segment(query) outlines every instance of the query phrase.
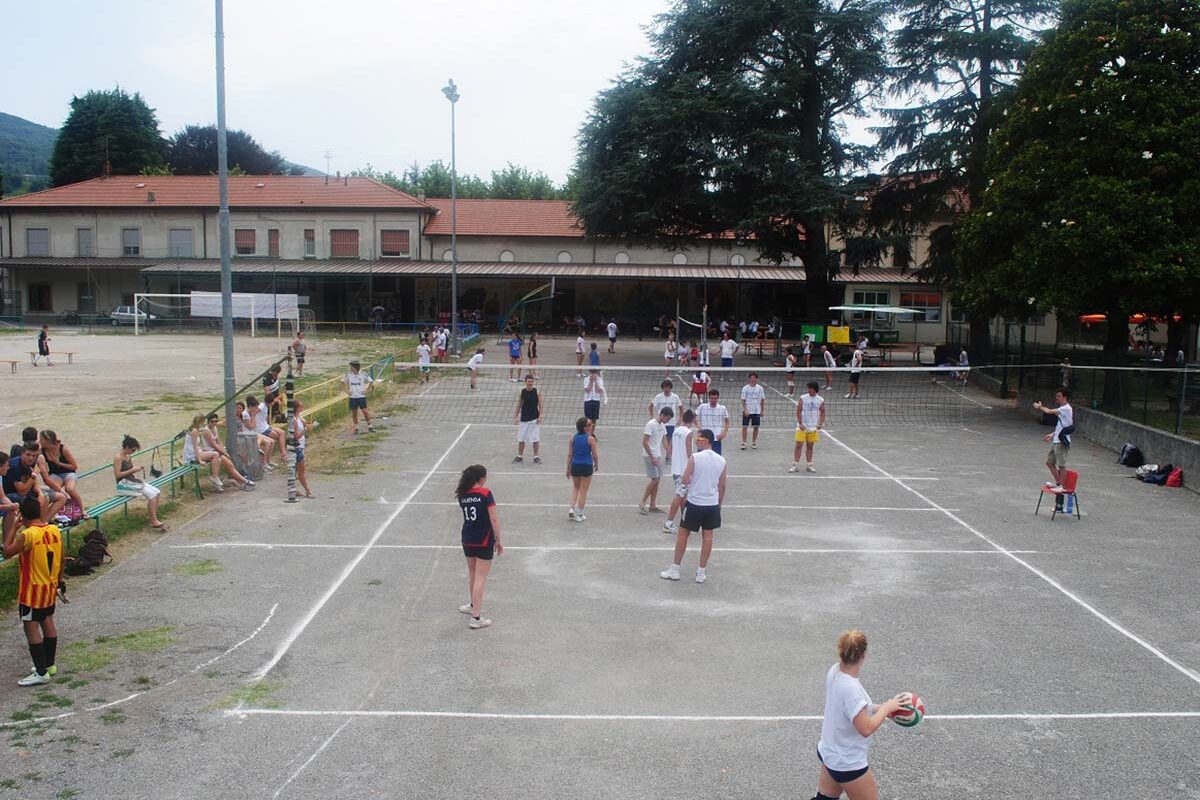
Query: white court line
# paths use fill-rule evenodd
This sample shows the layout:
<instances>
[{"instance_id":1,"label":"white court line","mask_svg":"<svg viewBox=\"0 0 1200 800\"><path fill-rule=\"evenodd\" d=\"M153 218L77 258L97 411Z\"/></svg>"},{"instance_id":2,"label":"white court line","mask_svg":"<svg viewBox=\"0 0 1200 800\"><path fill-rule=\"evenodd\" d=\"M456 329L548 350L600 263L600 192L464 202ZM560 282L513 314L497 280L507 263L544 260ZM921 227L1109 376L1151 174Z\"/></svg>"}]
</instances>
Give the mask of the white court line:
<instances>
[{"instance_id":1,"label":"white court line","mask_svg":"<svg viewBox=\"0 0 1200 800\"><path fill-rule=\"evenodd\" d=\"M377 529L371 538L361 549L357 556L348 563L337 578L307 613L295 626L279 646L270 660L254 674L253 680L258 681L265 677L279 662L324 606L367 555L394 521L420 491L470 429L472 424L466 424L458 435L433 465L430 471L411 491L405 500L396 505L395 509Z\"/></svg>"},{"instance_id":2,"label":"white court line","mask_svg":"<svg viewBox=\"0 0 1200 800\"><path fill-rule=\"evenodd\" d=\"M275 603L271 608L267 616L261 624L248 636L235 644L220 654L205 662L194 667L192 671L194 673L213 664L217 661L236 650L256 637L266 626L271 620L279 604Z\"/></svg>"},{"instance_id":3,"label":"white court line","mask_svg":"<svg viewBox=\"0 0 1200 800\"><path fill-rule=\"evenodd\" d=\"M273 799L278 798L285 788L299 776L329 745L341 732L345 728L353 721L353 717L350 717L331 734L292 774L283 784L281 784L272 796Z\"/></svg>"},{"instance_id":4,"label":"white court line","mask_svg":"<svg viewBox=\"0 0 1200 800\"><path fill-rule=\"evenodd\" d=\"M989 411L993 410L992 406L986 404L973 399L967 396L965 392L952 389L946 384L940 381L936 381L937 384L948 391L965 400Z\"/></svg>"},{"instance_id":5,"label":"white court line","mask_svg":"<svg viewBox=\"0 0 1200 800\"><path fill-rule=\"evenodd\" d=\"M574 721L693 722L818 722L823 720L823 715L676 715L532 713L480 712L423 710L333 710L255 709L245 708L225 710L225 716L243 718L250 716L276 717L328 717L485 719L539 721ZM1152 712L1016 713L980 714L926 714L924 720L961 721L1070 720L1169 719L1200 719L1200 711Z\"/></svg>"},{"instance_id":6,"label":"white court line","mask_svg":"<svg viewBox=\"0 0 1200 800\"><path fill-rule=\"evenodd\" d=\"M713 552L771 553L776 554L891 554L1004 555L993 549L976 549L864 548L779 548L713 547ZM273 550L278 549L356 549L362 546L357 544L291 543L278 543L233 541L171 546L171 549L214 549L239 548ZM505 552L512 551L552 552L561 551L638 552L673 552L674 546L651 547L647 546L541 546L531 545L521 546L505 545ZM425 544L397 545L382 545L376 544L374 550L461 550L461 545ZM1021 550L1016 552L1024 554L1035 554L1041 551Z\"/></svg>"},{"instance_id":7,"label":"white court line","mask_svg":"<svg viewBox=\"0 0 1200 800\"><path fill-rule=\"evenodd\" d=\"M888 481L892 479L878 475L818 475L806 474L798 479L796 475L785 473L753 474L729 474L728 479L774 479L791 481L828 480L848 481L852 480L875 481ZM558 471L536 470L537 465L533 465L527 470L504 471L489 470L488 476L546 477L561 480L562 476ZM601 474L607 477L631 477L646 478L645 472L612 472L606 471ZM940 481L937 477L906 477L901 478L907 481ZM437 474L453 475L457 476L461 474L461 470L438 470ZM401 470L390 474L425 474L424 472L413 470ZM1089 478L1093 476L1089 472Z\"/></svg>"},{"instance_id":8,"label":"white court line","mask_svg":"<svg viewBox=\"0 0 1200 800\"><path fill-rule=\"evenodd\" d=\"M1200 673L1176 661L1152 644L1115 621L1068 589L1059 582L1012 551L1005 548L957 516L952 510L941 506L870 460L830 433L830 440L882 475L890 478L898 485L950 519L989 545L1024 567L1111 628L1145 649L1159 659L1196 683L1200 684ZM768 387L780 395L784 396L772 387Z\"/></svg>"},{"instance_id":9,"label":"white court line","mask_svg":"<svg viewBox=\"0 0 1200 800\"><path fill-rule=\"evenodd\" d=\"M939 508L879 507L857 506L824 506L729 504L723 504L722 509L791 510L867 511L896 512L911 512L926 513L944 511ZM561 508L562 503L518 503L506 502L496 504L503 508ZM458 503L449 501L404 501L402 505L423 506L444 506L458 508ZM589 502L585 509L602 508L638 508L637 504L610 504ZM392 505L391 501L383 501L384 504Z\"/></svg>"}]
</instances>

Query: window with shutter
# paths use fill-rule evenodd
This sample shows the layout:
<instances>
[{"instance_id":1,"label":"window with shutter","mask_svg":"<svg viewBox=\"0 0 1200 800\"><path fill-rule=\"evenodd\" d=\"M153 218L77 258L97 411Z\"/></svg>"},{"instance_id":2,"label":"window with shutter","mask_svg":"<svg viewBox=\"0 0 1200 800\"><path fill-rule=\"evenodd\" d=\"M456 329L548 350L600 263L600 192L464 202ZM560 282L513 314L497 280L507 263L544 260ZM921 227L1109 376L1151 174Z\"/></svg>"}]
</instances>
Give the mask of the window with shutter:
<instances>
[{"instance_id":1,"label":"window with shutter","mask_svg":"<svg viewBox=\"0 0 1200 800\"><path fill-rule=\"evenodd\" d=\"M355 259L359 258L359 231L355 229L331 229L330 234L330 258L342 258Z\"/></svg>"},{"instance_id":2,"label":"window with shutter","mask_svg":"<svg viewBox=\"0 0 1200 800\"><path fill-rule=\"evenodd\" d=\"M136 228L123 228L121 233L122 239L122 256L140 256L141 234L140 229Z\"/></svg>"},{"instance_id":3,"label":"window with shutter","mask_svg":"<svg viewBox=\"0 0 1200 800\"><path fill-rule=\"evenodd\" d=\"M170 257L181 258L189 258L194 257L193 231L190 228L186 229L174 228L169 230L169 235L168 248Z\"/></svg>"},{"instance_id":4,"label":"window with shutter","mask_svg":"<svg viewBox=\"0 0 1200 800\"><path fill-rule=\"evenodd\" d=\"M50 256L49 228L26 228L26 256Z\"/></svg>"},{"instance_id":5,"label":"window with shutter","mask_svg":"<svg viewBox=\"0 0 1200 800\"><path fill-rule=\"evenodd\" d=\"M268 229L268 257L278 258L280 254L279 233L279 229Z\"/></svg>"},{"instance_id":6,"label":"window with shutter","mask_svg":"<svg viewBox=\"0 0 1200 800\"><path fill-rule=\"evenodd\" d=\"M304 247L303 254L304 258L316 258L315 229L304 229Z\"/></svg>"},{"instance_id":7,"label":"window with shutter","mask_svg":"<svg viewBox=\"0 0 1200 800\"><path fill-rule=\"evenodd\" d=\"M234 238L235 248L236 255L254 255L256 251L256 231L253 229L236 229Z\"/></svg>"},{"instance_id":8,"label":"window with shutter","mask_svg":"<svg viewBox=\"0 0 1200 800\"><path fill-rule=\"evenodd\" d=\"M381 230L381 256L387 258L409 257L409 230Z\"/></svg>"},{"instance_id":9,"label":"window with shutter","mask_svg":"<svg viewBox=\"0 0 1200 800\"><path fill-rule=\"evenodd\" d=\"M93 233L91 228L76 228L77 246L77 257L91 257L95 256L93 244Z\"/></svg>"}]
</instances>

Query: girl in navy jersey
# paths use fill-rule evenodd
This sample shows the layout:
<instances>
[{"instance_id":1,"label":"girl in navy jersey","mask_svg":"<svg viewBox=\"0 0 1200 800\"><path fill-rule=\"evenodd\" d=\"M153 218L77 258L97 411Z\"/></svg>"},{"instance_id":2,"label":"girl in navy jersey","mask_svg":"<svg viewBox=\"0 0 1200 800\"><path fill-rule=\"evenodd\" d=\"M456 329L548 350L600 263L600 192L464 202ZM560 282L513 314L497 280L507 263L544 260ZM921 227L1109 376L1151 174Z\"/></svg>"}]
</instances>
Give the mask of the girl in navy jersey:
<instances>
[{"instance_id":1,"label":"girl in navy jersey","mask_svg":"<svg viewBox=\"0 0 1200 800\"><path fill-rule=\"evenodd\" d=\"M487 470L483 465L472 465L463 470L455 491L463 516L462 543L464 554L467 559L469 583L469 602L459 608L460 612L470 616L469 628L474 629L487 628L493 621L482 616L484 589L494 554L502 554L504 549L499 540L500 528L495 498L486 486Z\"/></svg>"}]
</instances>

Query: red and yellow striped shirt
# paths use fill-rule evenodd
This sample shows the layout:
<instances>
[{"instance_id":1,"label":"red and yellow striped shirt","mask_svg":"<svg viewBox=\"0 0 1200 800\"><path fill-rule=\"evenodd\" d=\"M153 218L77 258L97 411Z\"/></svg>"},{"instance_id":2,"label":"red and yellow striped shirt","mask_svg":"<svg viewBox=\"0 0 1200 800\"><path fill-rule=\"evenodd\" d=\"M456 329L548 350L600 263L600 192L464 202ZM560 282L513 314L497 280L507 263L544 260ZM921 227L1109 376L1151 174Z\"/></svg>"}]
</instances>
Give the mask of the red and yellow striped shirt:
<instances>
[{"instance_id":1,"label":"red and yellow striped shirt","mask_svg":"<svg viewBox=\"0 0 1200 800\"><path fill-rule=\"evenodd\" d=\"M32 608L46 608L55 605L58 584L62 569L63 545L59 527L52 525L26 527L23 531L24 549L19 555L19 579L18 604Z\"/></svg>"}]
</instances>

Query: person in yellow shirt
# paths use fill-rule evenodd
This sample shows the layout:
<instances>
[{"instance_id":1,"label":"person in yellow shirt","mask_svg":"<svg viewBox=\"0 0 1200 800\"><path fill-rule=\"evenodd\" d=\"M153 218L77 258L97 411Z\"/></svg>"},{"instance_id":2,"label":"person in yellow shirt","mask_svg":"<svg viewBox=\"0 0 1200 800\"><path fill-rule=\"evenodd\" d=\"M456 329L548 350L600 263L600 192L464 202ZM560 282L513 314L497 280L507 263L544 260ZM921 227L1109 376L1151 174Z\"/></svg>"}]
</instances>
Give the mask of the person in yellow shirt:
<instances>
[{"instance_id":1,"label":"person in yellow shirt","mask_svg":"<svg viewBox=\"0 0 1200 800\"><path fill-rule=\"evenodd\" d=\"M19 615L23 625L34 666L32 673L18 681L19 686L33 686L49 683L56 670L57 633L54 616L63 565L63 540L58 526L47 523L48 510L43 496L24 497L19 505L23 526L19 532L15 527L4 537L2 551L5 558L18 556L19 582L18 595Z\"/></svg>"}]
</instances>

